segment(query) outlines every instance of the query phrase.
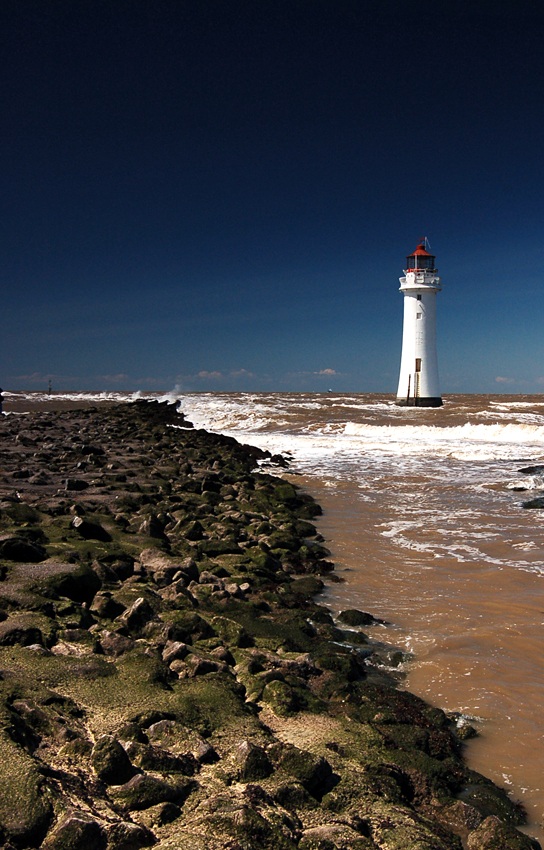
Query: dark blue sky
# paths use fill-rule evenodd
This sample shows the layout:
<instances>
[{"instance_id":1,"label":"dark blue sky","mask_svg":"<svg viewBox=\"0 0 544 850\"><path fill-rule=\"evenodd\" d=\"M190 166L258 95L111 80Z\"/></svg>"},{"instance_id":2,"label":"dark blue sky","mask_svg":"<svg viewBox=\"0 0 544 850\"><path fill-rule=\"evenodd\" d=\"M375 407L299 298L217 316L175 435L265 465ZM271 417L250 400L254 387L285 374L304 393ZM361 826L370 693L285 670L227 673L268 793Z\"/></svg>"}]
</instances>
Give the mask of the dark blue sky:
<instances>
[{"instance_id":1,"label":"dark blue sky","mask_svg":"<svg viewBox=\"0 0 544 850\"><path fill-rule=\"evenodd\" d=\"M2 0L0 7L0 68L2 89L0 265L3 291L0 382L5 389L53 389L321 390L396 392L400 359L403 302L397 286L406 258L423 236L428 236L445 287L438 297L438 350L442 392L544 392L543 216L544 210L544 7L541 0L439 0Z\"/></svg>"}]
</instances>

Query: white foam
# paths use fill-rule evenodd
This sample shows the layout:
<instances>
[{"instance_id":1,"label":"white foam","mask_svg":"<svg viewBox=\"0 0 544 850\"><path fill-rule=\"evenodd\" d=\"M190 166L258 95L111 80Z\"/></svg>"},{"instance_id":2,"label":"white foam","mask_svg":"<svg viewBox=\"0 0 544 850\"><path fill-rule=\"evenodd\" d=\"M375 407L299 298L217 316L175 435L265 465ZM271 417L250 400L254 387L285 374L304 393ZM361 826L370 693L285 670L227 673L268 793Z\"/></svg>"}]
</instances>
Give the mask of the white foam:
<instances>
[{"instance_id":1,"label":"white foam","mask_svg":"<svg viewBox=\"0 0 544 850\"><path fill-rule=\"evenodd\" d=\"M528 475L522 478L516 479L507 483L506 486L509 489L524 491L522 490L540 490L544 489L544 477L537 475Z\"/></svg>"}]
</instances>

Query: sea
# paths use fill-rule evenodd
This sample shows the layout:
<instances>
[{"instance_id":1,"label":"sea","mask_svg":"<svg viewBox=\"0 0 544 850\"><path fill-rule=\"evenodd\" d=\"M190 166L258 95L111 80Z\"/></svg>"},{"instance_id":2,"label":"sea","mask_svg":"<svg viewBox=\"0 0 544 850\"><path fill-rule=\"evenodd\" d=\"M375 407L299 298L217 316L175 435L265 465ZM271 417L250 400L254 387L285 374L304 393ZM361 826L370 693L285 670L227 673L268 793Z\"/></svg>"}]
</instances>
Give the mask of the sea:
<instances>
[{"instance_id":1,"label":"sea","mask_svg":"<svg viewBox=\"0 0 544 850\"><path fill-rule=\"evenodd\" d=\"M108 403L146 397L179 402L181 411L197 427L230 435L243 442L283 455L290 464L285 474L314 496L324 510L316 523L330 550L338 581L328 582L322 600L336 614L345 608L359 608L384 621L369 628L370 636L404 651L402 686L442 709L465 716L479 733L465 745L469 766L489 777L525 806L528 816L527 833L544 842L544 509L526 507L527 502L544 496L544 395L445 395L443 408L396 407L393 395L328 393L127 393L29 394L4 392L4 413L16 415L32 408Z\"/></svg>"}]
</instances>

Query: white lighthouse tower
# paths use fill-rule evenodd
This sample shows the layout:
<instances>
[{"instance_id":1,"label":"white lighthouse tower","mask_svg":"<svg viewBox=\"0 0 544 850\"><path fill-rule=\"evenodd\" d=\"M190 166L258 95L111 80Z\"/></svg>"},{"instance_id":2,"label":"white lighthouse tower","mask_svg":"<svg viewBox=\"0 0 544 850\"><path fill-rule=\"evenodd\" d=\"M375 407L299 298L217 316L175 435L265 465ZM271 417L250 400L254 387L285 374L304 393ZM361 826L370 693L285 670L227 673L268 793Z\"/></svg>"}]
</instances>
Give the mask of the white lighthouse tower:
<instances>
[{"instance_id":1,"label":"white lighthouse tower","mask_svg":"<svg viewBox=\"0 0 544 850\"><path fill-rule=\"evenodd\" d=\"M441 290L441 282L435 266L435 256L430 254L426 237L407 258L407 266L404 277L400 278L400 290L404 296L404 312L402 350L399 381L396 401L396 405L435 407L442 406L442 399L440 395L436 346L436 293Z\"/></svg>"}]
</instances>

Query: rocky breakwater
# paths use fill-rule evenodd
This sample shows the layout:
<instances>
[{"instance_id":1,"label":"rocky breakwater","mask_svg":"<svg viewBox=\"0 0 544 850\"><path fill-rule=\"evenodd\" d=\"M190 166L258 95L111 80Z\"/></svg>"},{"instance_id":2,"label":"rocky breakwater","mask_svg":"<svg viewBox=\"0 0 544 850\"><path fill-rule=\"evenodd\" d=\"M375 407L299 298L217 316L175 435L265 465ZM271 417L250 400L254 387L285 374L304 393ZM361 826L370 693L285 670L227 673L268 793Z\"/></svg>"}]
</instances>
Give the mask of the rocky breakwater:
<instances>
[{"instance_id":1,"label":"rocky breakwater","mask_svg":"<svg viewBox=\"0 0 544 850\"><path fill-rule=\"evenodd\" d=\"M521 809L489 781L465 767L454 723L445 714L398 688L379 671L379 651L361 631L362 616L351 611L339 625L316 599L333 566L312 521L320 511L312 498L257 464L266 454L230 439L190 428L172 405L139 402L107 408L3 416L0 421L3 460L0 485L0 840L5 850L42 847L46 850L131 850L151 846L167 850L397 850L527 850L537 844L514 828L524 819Z\"/></svg>"}]
</instances>

